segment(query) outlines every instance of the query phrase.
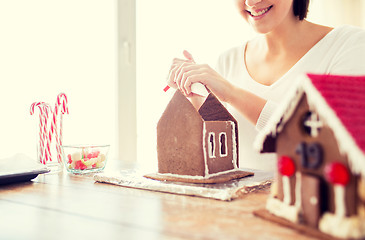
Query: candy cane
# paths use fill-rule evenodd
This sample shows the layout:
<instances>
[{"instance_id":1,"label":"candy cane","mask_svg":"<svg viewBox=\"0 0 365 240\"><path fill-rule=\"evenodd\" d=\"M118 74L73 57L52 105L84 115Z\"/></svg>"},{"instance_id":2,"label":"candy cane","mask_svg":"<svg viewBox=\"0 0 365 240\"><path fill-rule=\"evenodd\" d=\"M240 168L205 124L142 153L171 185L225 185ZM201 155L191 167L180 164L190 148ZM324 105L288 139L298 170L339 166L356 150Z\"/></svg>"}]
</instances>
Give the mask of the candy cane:
<instances>
[{"instance_id":1,"label":"candy cane","mask_svg":"<svg viewBox=\"0 0 365 240\"><path fill-rule=\"evenodd\" d=\"M59 110L58 104L56 103L53 111L51 125L51 130L52 134L54 134L56 142L57 158L59 163L60 162L62 161L61 154L61 146L59 137L58 132L57 122L57 118Z\"/></svg>"},{"instance_id":2,"label":"candy cane","mask_svg":"<svg viewBox=\"0 0 365 240\"><path fill-rule=\"evenodd\" d=\"M62 143L62 115L68 112L67 98L64 93L60 93L57 97L55 108L52 110L49 104L44 102L35 102L31 104L30 110L30 114L33 115L36 107L38 107L40 111L39 116L40 121L39 124L39 150L40 162L44 164L49 161L52 161L51 147L53 135L55 136L58 162L62 162L62 153L61 149ZM49 124L48 118L52 115L51 121ZM59 122L59 127L57 126Z\"/></svg>"},{"instance_id":3,"label":"candy cane","mask_svg":"<svg viewBox=\"0 0 365 240\"><path fill-rule=\"evenodd\" d=\"M42 153L43 151L42 146L43 148L42 141L42 129L43 131L41 117L41 113L40 111L39 118L40 119L39 126L39 152ZM33 115L35 110L35 106L36 107L41 103L39 102L35 102L31 104L30 111L30 115ZM41 163L42 161L42 155L41 157Z\"/></svg>"},{"instance_id":4,"label":"candy cane","mask_svg":"<svg viewBox=\"0 0 365 240\"><path fill-rule=\"evenodd\" d=\"M44 123L43 128L44 129L43 134L43 138L47 144L44 149L44 154L46 162L51 161L52 161L51 148L50 148L52 140L52 134L50 130L49 131L48 119L50 112L52 112L51 108L49 104L44 102L42 103Z\"/></svg>"},{"instance_id":5,"label":"candy cane","mask_svg":"<svg viewBox=\"0 0 365 240\"><path fill-rule=\"evenodd\" d=\"M68 109L68 105L67 98L66 94L63 93L59 93L57 97L57 101L55 106L56 118L59 114L59 120L60 118L59 125L60 123L59 130L59 134L60 135L56 136L57 146L58 151L59 159L61 159L61 150L63 135L62 136L63 126L63 114L67 113L68 114L69 113ZM58 112L60 111L61 113ZM57 128L56 131L57 133Z\"/></svg>"},{"instance_id":6,"label":"candy cane","mask_svg":"<svg viewBox=\"0 0 365 240\"><path fill-rule=\"evenodd\" d=\"M31 106L30 110L30 114L33 115L35 110L35 107L38 107L40 111L39 116L40 121L39 124L39 146L40 162L44 164L45 164L44 151L44 115L43 108L42 106L43 102L34 102Z\"/></svg>"}]
</instances>

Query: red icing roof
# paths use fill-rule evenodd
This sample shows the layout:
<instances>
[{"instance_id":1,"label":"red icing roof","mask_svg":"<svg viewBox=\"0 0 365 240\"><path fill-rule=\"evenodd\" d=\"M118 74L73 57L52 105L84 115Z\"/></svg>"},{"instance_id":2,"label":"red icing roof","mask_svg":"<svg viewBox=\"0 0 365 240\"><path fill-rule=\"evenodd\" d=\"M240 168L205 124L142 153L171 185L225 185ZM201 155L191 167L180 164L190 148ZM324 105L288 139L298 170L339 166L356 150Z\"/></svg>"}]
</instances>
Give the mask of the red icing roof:
<instances>
[{"instance_id":1,"label":"red icing roof","mask_svg":"<svg viewBox=\"0 0 365 240\"><path fill-rule=\"evenodd\" d=\"M336 114L344 126L357 144L360 149L365 153L365 76L346 76L324 75L316 75L308 74L309 77L312 83Z\"/></svg>"}]
</instances>

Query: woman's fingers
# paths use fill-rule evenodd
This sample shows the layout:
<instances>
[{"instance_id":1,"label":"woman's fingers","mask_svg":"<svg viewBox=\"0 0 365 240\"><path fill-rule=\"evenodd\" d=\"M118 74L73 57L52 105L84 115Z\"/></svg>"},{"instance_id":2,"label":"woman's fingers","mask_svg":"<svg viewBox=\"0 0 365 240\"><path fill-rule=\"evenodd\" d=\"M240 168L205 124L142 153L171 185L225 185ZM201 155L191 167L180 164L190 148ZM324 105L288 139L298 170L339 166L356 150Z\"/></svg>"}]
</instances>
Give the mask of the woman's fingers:
<instances>
[{"instance_id":1,"label":"woman's fingers","mask_svg":"<svg viewBox=\"0 0 365 240\"><path fill-rule=\"evenodd\" d=\"M201 82L205 74L198 71L193 72L193 71L191 72L185 76L184 77L183 82L182 80L183 84L182 90L185 95L188 96L192 93L191 88L192 83Z\"/></svg>"},{"instance_id":2,"label":"woman's fingers","mask_svg":"<svg viewBox=\"0 0 365 240\"><path fill-rule=\"evenodd\" d=\"M185 50L184 49L183 54L186 59L174 58L171 65L168 76L167 81L168 86L175 88L179 87L179 83L176 83L177 77L181 70L181 66L187 63L195 63L193 58L191 54L187 51Z\"/></svg>"},{"instance_id":3,"label":"woman's fingers","mask_svg":"<svg viewBox=\"0 0 365 240\"><path fill-rule=\"evenodd\" d=\"M167 83L170 87L177 88L177 86L175 82L176 72L176 71L178 68L178 66L176 65L173 66L172 65L167 79Z\"/></svg>"},{"instance_id":4,"label":"woman's fingers","mask_svg":"<svg viewBox=\"0 0 365 240\"><path fill-rule=\"evenodd\" d=\"M200 82L204 84L205 84L205 80L206 79L202 78L203 74L206 74L206 69L200 65L195 64L191 64L189 65L181 66L177 72L176 73L176 79L175 81L178 87L185 95L189 95L191 92L191 84L195 82Z\"/></svg>"},{"instance_id":5,"label":"woman's fingers","mask_svg":"<svg viewBox=\"0 0 365 240\"><path fill-rule=\"evenodd\" d=\"M195 63L195 61L192 55L186 50L185 51L184 49L183 54L188 60L190 60Z\"/></svg>"},{"instance_id":6,"label":"woman's fingers","mask_svg":"<svg viewBox=\"0 0 365 240\"><path fill-rule=\"evenodd\" d=\"M179 88L180 90L182 87L181 83L182 79L182 76L187 72L195 68L196 68L196 64L189 63L185 62L186 63L181 64L177 70L176 69L175 81L177 85Z\"/></svg>"},{"instance_id":7,"label":"woman's fingers","mask_svg":"<svg viewBox=\"0 0 365 240\"><path fill-rule=\"evenodd\" d=\"M187 60L183 59L175 58L175 60L174 58L170 67L169 73L167 79L167 83L170 87L177 88L177 86L175 82L176 74L176 72L183 63L187 62Z\"/></svg>"}]
</instances>

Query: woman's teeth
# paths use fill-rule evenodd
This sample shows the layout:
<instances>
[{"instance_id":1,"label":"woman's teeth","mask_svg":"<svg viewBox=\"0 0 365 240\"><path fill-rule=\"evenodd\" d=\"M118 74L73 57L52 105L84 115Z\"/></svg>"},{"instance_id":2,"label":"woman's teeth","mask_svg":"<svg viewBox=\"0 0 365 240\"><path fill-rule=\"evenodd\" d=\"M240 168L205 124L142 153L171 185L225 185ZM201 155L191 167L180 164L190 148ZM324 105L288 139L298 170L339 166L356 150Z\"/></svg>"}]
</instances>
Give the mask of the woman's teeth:
<instances>
[{"instance_id":1,"label":"woman's teeth","mask_svg":"<svg viewBox=\"0 0 365 240\"><path fill-rule=\"evenodd\" d=\"M260 16L264 14L270 10L272 6L269 7L258 12L250 12L249 10L250 15L256 17Z\"/></svg>"}]
</instances>

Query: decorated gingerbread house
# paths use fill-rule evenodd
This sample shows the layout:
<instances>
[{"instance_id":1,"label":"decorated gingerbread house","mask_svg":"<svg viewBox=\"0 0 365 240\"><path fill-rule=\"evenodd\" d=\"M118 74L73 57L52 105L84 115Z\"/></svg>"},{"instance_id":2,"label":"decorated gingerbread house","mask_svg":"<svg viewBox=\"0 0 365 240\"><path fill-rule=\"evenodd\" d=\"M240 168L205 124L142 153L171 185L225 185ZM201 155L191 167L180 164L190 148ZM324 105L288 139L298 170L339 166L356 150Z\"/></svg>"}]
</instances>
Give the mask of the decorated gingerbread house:
<instances>
[{"instance_id":1,"label":"decorated gingerbread house","mask_svg":"<svg viewBox=\"0 0 365 240\"><path fill-rule=\"evenodd\" d=\"M225 181L253 174L238 169L238 133L237 122L215 96L211 92L206 98L204 102L198 110L191 103L178 89L167 106L158 123L157 128L157 144L158 166L158 174L146 175L146 177L161 180L167 180L191 182L212 183Z\"/></svg>"},{"instance_id":2,"label":"decorated gingerbread house","mask_svg":"<svg viewBox=\"0 0 365 240\"><path fill-rule=\"evenodd\" d=\"M365 77L345 76L317 75L307 74L296 90L276 113L266 127L257 137L255 145L262 153L269 152L276 152L278 166L277 181L272 187L272 192L267 202L266 210L255 212L260 216L302 229L306 228L317 234L322 234L342 238L360 239L365 237Z\"/></svg>"}]
</instances>

